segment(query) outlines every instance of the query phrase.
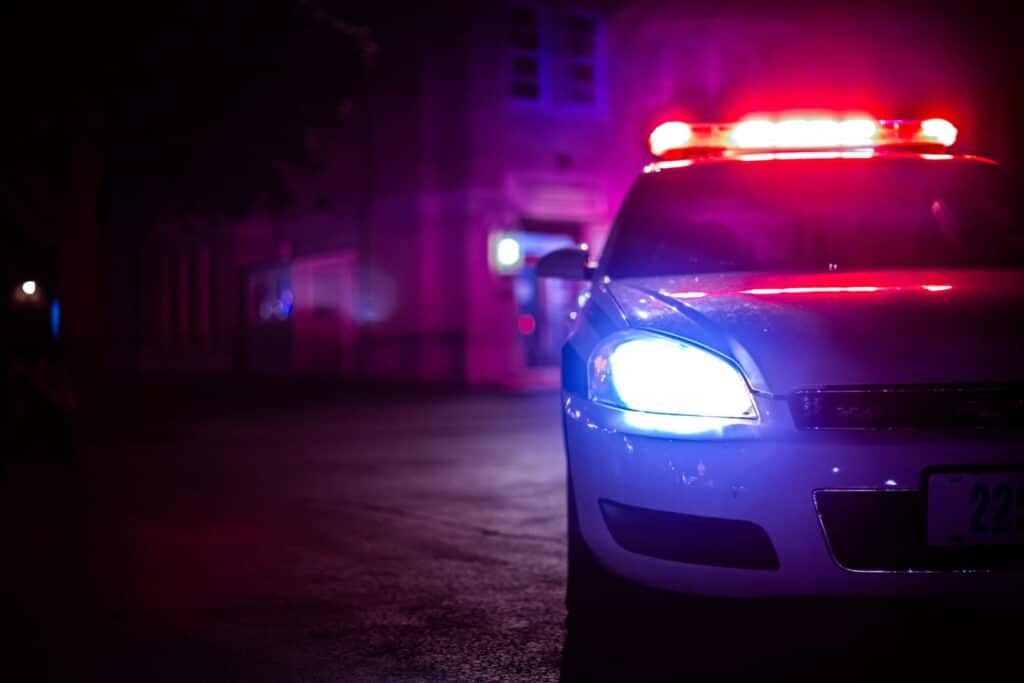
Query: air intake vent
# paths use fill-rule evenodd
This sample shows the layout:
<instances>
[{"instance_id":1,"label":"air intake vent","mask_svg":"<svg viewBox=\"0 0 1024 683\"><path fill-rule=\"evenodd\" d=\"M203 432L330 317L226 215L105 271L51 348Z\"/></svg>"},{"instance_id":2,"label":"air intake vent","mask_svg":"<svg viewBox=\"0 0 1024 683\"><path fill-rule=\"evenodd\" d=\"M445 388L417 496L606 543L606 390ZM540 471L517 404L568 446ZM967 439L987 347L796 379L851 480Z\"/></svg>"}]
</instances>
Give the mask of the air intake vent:
<instances>
[{"instance_id":1,"label":"air intake vent","mask_svg":"<svg viewBox=\"0 0 1024 683\"><path fill-rule=\"evenodd\" d=\"M866 430L919 429L1017 429L1024 423L1024 386L1003 384L962 384L958 385L895 385L829 386L796 391L788 398L791 411L798 429L819 430L855 429Z\"/></svg>"}]
</instances>

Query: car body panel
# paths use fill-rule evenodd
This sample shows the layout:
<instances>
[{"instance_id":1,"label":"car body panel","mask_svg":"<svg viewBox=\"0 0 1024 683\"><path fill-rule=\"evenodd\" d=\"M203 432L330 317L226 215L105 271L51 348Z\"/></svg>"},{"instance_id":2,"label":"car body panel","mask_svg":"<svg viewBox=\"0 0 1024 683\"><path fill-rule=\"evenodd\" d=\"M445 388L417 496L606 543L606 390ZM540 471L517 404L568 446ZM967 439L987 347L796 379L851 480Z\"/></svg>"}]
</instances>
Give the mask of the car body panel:
<instances>
[{"instance_id":1,"label":"car body panel","mask_svg":"<svg viewBox=\"0 0 1024 683\"><path fill-rule=\"evenodd\" d=\"M941 465L995 465L1024 462L1018 440L994 440L973 434L922 441L906 433L792 432L768 438L680 440L602 429L604 406L578 397L566 396L566 440L581 532L598 560L612 572L646 586L685 593L729 597L760 597L778 595L916 595L988 592L1015 592L1024 587L1024 574L1009 572L851 572L840 567L831 556L814 504L815 490L918 491L923 469ZM777 572L681 564L628 552L613 541L597 505L600 499L657 510L753 522L766 529L781 562ZM780 401L776 411L786 413L785 403Z\"/></svg>"},{"instance_id":2,"label":"car body panel","mask_svg":"<svg viewBox=\"0 0 1024 683\"><path fill-rule=\"evenodd\" d=\"M1024 362L1018 330L1024 328L1024 277L1013 271L953 271L949 270L775 275L712 275L616 281L609 286L632 324L697 341L737 359L755 388L780 393L811 385L890 384L1024 380ZM707 297L674 299L698 291L707 293ZM878 287L877 291L860 291L859 287ZM652 295L657 296L659 305L651 308ZM802 362L791 362L798 350Z\"/></svg>"}]
</instances>

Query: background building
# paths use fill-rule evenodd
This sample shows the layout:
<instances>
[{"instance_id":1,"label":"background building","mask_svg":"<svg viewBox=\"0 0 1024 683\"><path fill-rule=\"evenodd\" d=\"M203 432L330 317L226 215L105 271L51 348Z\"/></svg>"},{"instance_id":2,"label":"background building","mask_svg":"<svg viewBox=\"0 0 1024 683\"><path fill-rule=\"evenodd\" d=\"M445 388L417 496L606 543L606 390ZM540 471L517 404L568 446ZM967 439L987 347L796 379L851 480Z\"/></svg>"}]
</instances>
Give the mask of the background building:
<instances>
[{"instance_id":1,"label":"background building","mask_svg":"<svg viewBox=\"0 0 1024 683\"><path fill-rule=\"evenodd\" d=\"M775 17L771 12L648 2L507 2L482 7L458 4L378 21L371 27L380 51L371 77L337 128L312 131L305 143L316 163L290 175L291 205L278 211L260 210L235 221L192 225L173 220L155 227L141 243L117 253L110 268L127 278L108 282L112 306L135 312L110 319L116 350L107 361L116 366L154 371L238 371L327 374L436 383L529 384L550 380L579 288L572 284L537 282L531 263L558 245L585 244L599 254L616 208L646 158L646 134L666 116L722 120L760 109L824 106L905 116L944 115L961 123L963 146L1007 158L1007 100L999 97L1000 61L977 46L984 34L961 32L950 21L909 29L894 9L883 22L830 10L809 11L800 22ZM969 53L992 68L963 61Z\"/></svg>"}]
</instances>

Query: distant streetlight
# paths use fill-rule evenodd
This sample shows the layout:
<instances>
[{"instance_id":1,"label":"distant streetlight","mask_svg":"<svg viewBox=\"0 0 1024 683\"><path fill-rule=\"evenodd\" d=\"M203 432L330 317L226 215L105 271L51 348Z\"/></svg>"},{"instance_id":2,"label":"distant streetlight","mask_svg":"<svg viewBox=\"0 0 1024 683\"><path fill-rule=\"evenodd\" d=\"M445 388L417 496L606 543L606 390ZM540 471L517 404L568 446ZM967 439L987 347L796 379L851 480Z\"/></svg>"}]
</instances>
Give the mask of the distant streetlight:
<instances>
[{"instance_id":1,"label":"distant streetlight","mask_svg":"<svg viewBox=\"0 0 1024 683\"><path fill-rule=\"evenodd\" d=\"M36 294L37 288L37 283L33 280L27 280L22 283L21 287L21 291L27 296L32 296Z\"/></svg>"}]
</instances>

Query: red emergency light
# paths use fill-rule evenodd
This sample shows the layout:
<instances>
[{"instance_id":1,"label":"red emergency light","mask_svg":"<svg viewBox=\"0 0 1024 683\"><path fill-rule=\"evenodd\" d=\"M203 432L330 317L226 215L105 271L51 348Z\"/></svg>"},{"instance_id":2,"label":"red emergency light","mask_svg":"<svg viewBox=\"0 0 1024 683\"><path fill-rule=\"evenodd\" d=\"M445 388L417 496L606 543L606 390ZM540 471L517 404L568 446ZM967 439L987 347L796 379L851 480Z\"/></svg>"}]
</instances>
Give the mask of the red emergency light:
<instances>
[{"instance_id":1,"label":"red emergency light","mask_svg":"<svg viewBox=\"0 0 1024 683\"><path fill-rule=\"evenodd\" d=\"M679 159L703 155L746 155L752 153L827 151L844 153L869 151L879 148L905 147L928 151L944 149L954 144L958 131L952 123L941 118L880 120L861 114L815 114L750 117L735 123L710 123L694 124L677 121L665 122L656 127L648 137L651 154L662 159Z\"/></svg>"}]
</instances>

